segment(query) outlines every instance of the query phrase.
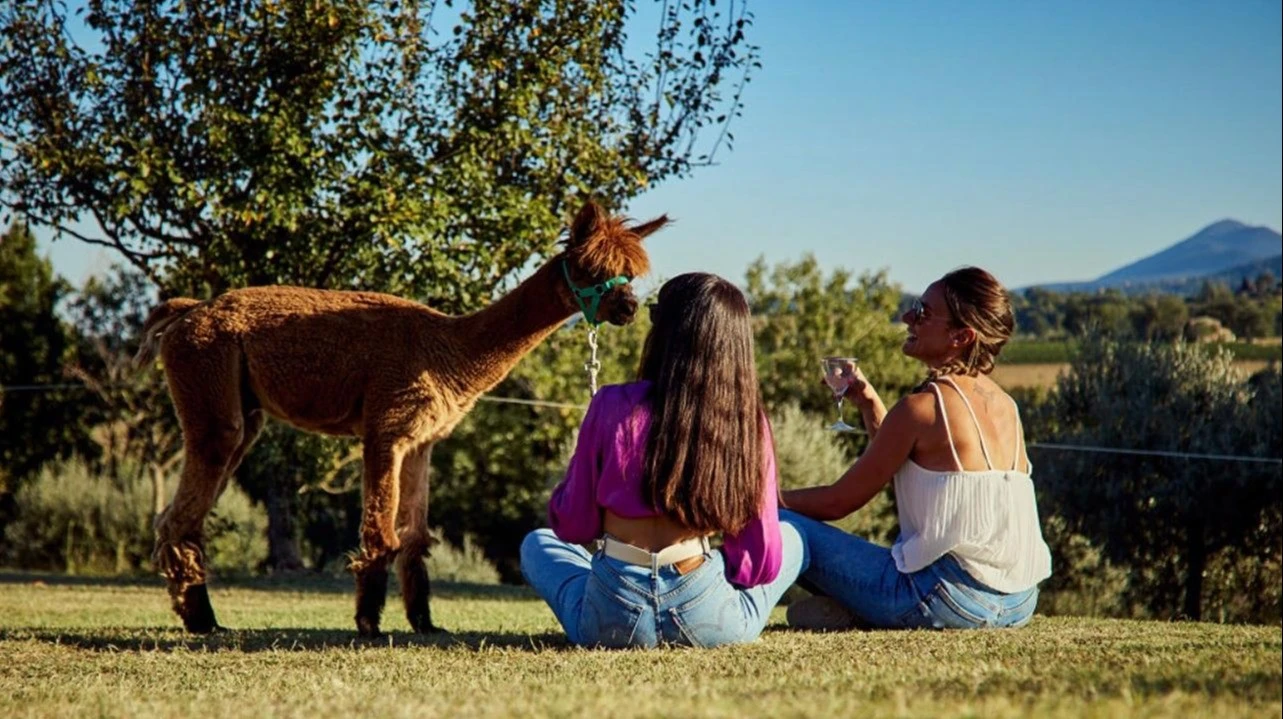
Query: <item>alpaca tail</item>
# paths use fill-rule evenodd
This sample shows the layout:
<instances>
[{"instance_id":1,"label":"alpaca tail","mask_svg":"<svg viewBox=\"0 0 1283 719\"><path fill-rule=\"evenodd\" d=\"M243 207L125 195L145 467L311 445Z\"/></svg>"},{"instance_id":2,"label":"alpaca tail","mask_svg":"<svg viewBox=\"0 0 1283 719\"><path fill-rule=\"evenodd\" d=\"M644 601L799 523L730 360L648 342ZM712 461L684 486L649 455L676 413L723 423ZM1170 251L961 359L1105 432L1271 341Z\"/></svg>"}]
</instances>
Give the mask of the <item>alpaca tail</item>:
<instances>
[{"instance_id":1,"label":"alpaca tail","mask_svg":"<svg viewBox=\"0 0 1283 719\"><path fill-rule=\"evenodd\" d=\"M173 322L184 316L187 312L203 303L202 301L190 298L176 298L165 301L153 309L144 322L140 346L133 360L135 371L149 365L154 359L158 349L159 340L166 328Z\"/></svg>"}]
</instances>

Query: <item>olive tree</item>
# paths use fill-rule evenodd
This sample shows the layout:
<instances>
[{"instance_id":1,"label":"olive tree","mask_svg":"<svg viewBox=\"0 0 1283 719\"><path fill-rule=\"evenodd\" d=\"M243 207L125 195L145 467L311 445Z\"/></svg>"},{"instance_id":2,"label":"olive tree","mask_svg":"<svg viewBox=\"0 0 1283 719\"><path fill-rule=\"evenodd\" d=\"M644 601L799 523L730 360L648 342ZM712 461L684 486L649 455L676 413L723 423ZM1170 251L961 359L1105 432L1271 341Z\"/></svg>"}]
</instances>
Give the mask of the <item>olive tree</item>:
<instances>
[{"instance_id":1,"label":"olive tree","mask_svg":"<svg viewBox=\"0 0 1283 719\"><path fill-rule=\"evenodd\" d=\"M416 298L450 313L476 309L506 289L525 266L552 251L565 218L588 196L615 208L646 189L709 164L734 140L730 128L759 54L748 38L753 19L743 2L692 0L638 4L629 0L475 0L469 3L427 0L91 0L70 6L58 0L13 0L0 5L0 208L67 236L110 248L168 295L207 297L237 286L278 283L385 291ZM260 493L276 522L289 519L293 477L323 475L343 451L341 445L320 443L311 468L283 467ZM296 447L252 454L246 464L301 455ZM290 442L289 434L269 433L267 442ZM297 534L286 526L272 536Z\"/></svg>"}]
</instances>

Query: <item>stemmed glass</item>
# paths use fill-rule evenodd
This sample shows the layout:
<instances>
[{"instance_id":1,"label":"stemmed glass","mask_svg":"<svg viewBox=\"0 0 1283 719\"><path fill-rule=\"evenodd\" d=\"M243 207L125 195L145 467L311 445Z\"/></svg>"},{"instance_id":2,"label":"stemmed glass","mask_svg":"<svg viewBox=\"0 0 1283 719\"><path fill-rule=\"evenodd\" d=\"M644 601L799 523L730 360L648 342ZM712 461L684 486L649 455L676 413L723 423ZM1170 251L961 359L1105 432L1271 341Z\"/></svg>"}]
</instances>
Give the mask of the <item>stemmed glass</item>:
<instances>
[{"instance_id":1,"label":"stemmed glass","mask_svg":"<svg viewBox=\"0 0 1283 719\"><path fill-rule=\"evenodd\" d=\"M836 406L838 418L828 429L833 431L844 432L859 432L859 429L845 423L843 416L843 399L853 380L856 368L858 364L858 359L851 357L826 357L821 361L824 374L824 380L832 392Z\"/></svg>"}]
</instances>

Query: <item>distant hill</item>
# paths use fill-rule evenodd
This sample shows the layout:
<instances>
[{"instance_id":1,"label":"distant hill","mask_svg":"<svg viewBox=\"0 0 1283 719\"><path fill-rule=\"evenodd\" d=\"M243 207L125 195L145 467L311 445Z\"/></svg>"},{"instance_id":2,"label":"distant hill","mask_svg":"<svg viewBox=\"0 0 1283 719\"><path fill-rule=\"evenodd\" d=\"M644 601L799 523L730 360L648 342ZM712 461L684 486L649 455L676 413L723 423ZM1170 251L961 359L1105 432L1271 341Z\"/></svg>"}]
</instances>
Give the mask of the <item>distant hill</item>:
<instances>
[{"instance_id":1,"label":"distant hill","mask_svg":"<svg viewBox=\"0 0 1283 719\"><path fill-rule=\"evenodd\" d=\"M1197 294L1206 281L1218 282L1234 290L1241 284L1244 278L1255 280L1268 270L1277 280L1283 278L1283 254L1278 254L1271 258L1257 260L1206 275L1170 280L1161 280L1142 286L1150 288L1144 291L1157 291L1187 296Z\"/></svg>"},{"instance_id":2,"label":"distant hill","mask_svg":"<svg viewBox=\"0 0 1283 719\"><path fill-rule=\"evenodd\" d=\"M1131 282L1173 279L1210 274L1282 253L1281 234L1269 228L1249 226L1233 220L1223 220L1209 226L1192 236L1162 251L1102 276L1095 281L1109 286Z\"/></svg>"},{"instance_id":3,"label":"distant hill","mask_svg":"<svg viewBox=\"0 0 1283 719\"><path fill-rule=\"evenodd\" d=\"M1129 294L1158 291L1185 294L1196 292L1204 280L1210 279L1235 286L1245 277L1255 278L1267 269L1280 277L1283 254L1283 239L1278 232L1267 227L1251 226L1229 219L1211 224L1192 236L1166 249L1120 268L1091 281L1036 285L1045 289L1056 291L1094 291L1106 288L1118 288Z\"/></svg>"}]
</instances>

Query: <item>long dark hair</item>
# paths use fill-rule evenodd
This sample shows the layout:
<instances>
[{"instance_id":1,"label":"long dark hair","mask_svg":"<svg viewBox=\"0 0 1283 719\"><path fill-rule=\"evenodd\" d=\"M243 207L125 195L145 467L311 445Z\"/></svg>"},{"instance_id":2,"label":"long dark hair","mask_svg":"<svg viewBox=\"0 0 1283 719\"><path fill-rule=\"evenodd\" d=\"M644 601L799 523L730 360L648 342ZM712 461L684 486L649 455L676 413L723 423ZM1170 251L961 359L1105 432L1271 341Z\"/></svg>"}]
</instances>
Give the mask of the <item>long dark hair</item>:
<instances>
[{"instance_id":1,"label":"long dark hair","mask_svg":"<svg viewBox=\"0 0 1283 719\"><path fill-rule=\"evenodd\" d=\"M657 510L663 511L683 526L701 532L738 532L761 511L765 465L763 439L767 429L756 374L749 306L743 294L731 283L713 274L689 273L672 278L660 289L640 367L640 378L652 382L649 397L652 413L642 490Z\"/></svg>"}]
</instances>

